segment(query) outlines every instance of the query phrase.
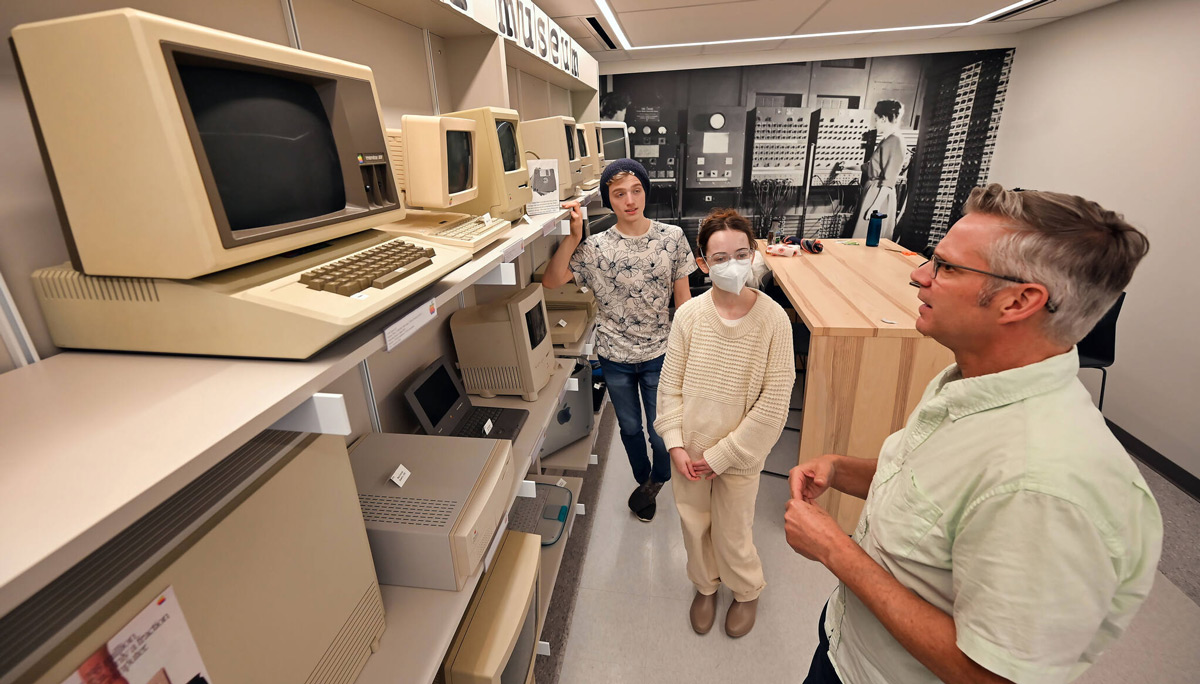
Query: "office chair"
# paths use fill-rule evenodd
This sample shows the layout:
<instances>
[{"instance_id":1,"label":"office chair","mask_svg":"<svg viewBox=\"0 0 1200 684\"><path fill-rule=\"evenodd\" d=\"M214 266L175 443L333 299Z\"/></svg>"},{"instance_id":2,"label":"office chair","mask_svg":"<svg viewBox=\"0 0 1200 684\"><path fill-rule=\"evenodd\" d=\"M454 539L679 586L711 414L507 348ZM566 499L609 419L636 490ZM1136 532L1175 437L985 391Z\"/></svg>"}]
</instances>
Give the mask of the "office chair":
<instances>
[{"instance_id":1,"label":"office chair","mask_svg":"<svg viewBox=\"0 0 1200 684\"><path fill-rule=\"evenodd\" d=\"M1098 407L1102 412L1106 380L1106 369L1115 361L1115 333L1117 320L1126 293L1122 292L1111 308L1098 322L1094 327L1077 345L1078 352L1081 368L1092 368L1102 370L1102 382Z\"/></svg>"}]
</instances>

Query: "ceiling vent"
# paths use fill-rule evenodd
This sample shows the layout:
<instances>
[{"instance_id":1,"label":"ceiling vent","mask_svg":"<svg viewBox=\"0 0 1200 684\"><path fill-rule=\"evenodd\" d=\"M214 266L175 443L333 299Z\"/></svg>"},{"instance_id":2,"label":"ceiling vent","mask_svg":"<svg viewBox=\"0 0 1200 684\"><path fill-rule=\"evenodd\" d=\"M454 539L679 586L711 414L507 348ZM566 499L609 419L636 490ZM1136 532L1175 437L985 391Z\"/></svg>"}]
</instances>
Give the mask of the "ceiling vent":
<instances>
[{"instance_id":1,"label":"ceiling vent","mask_svg":"<svg viewBox=\"0 0 1200 684\"><path fill-rule=\"evenodd\" d=\"M1055 2L1057 0L1036 0L1036 1L988 19L987 22L992 23L1006 21L1017 17L1025 13L1035 9Z\"/></svg>"},{"instance_id":2,"label":"ceiling vent","mask_svg":"<svg viewBox=\"0 0 1200 684\"><path fill-rule=\"evenodd\" d=\"M617 46L610 37L597 17L590 16L585 18L593 36L599 40L604 45L606 50L618 50Z\"/></svg>"}]
</instances>

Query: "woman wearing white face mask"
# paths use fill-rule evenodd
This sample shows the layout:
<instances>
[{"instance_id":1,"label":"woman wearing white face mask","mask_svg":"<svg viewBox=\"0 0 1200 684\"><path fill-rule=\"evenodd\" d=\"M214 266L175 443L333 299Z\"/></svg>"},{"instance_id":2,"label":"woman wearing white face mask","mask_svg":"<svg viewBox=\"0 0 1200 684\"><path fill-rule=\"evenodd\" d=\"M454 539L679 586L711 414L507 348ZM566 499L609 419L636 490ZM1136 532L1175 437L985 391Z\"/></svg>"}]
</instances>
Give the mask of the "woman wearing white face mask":
<instances>
[{"instance_id":1,"label":"woman wearing white face mask","mask_svg":"<svg viewBox=\"0 0 1200 684\"><path fill-rule=\"evenodd\" d=\"M700 635L709 632L715 620L718 586L724 582L735 599L726 614L725 631L731 638L746 635L754 625L758 598L765 586L761 562L753 542L752 526L761 467L784 427L795 373L790 322L778 304L748 285L756 255L750 223L734 210L714 210L702 223L697 241L702 256L696 259L701 269L711 276L714 288L677 309L658 386L658 416L654 425L669 451L675 475L671 481L688 555L687 574L697 591L690 609L691 626Z\"/></svg>"}]
</instances>

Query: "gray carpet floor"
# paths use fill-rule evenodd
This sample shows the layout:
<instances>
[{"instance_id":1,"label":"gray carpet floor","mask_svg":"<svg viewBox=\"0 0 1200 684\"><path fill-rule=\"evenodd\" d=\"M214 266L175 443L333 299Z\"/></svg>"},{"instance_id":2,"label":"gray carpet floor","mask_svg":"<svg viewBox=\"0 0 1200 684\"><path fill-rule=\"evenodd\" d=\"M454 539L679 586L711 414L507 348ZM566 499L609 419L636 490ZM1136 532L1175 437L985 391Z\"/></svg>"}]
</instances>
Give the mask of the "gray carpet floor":
<instances>
[{"instance_id":1,"label":"gray carpet floor","mask_svg":"<svg viewBox=\"0 0 1200 684\"><path fill-rule=\"evenodd\" d=\"M583 472L566 471L565 475L584 478L578 502L585 504L586 514L575 518L560 567L550 605L543 627L541 640L549 642L551 655L537 657L535 665L535 681L539 684L557 684L579 589L579 584L591 533L594 510L593 504L597 501L607 462L608 454L616 425L615 414L610 403L603 409L593 450L598 462Z\"/></svg>"}]
</instances>

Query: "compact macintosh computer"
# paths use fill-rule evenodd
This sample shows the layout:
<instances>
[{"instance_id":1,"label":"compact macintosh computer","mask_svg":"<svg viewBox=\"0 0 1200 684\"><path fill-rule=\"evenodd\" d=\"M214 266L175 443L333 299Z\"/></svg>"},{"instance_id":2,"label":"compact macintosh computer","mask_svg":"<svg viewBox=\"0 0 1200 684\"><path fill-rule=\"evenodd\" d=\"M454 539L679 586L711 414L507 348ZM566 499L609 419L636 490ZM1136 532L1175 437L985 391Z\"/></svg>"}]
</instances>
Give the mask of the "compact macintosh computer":
<instances>
[{"instance_id":1,"label":"compact macintosh computer","mask_svg":"<svg viewBox=\"0 0 1200 684\"><path fill-rule=\"evenodd\" d=\"M494 241L509 229L510 223L504 218L462 213L444 213L437 211L414 211L410 209L442 210L461 207L479 198L479 176L492 173L492 167L479 168L480 129L475 120L455 117L406 115L401 118L401 129L388 129L387 136L397 185L408 209L405 220L390 227L396 232L477 251Z\"/></svg>"},{"instance_id":2,"label":"compact macintosh computer","mask_svg":"<svg viewBox=\"0 0 1200 684\"><path fill-rule=\"evenodd\" d=\"M582 173L582 162L577 149L577 136L574 118L565 116L554 116L541 119L522 121L520 125L522 135L529 153L540 159L558 159L559 181L559 199L565 200L574 196L581 181Z\"/></svg>"},{"instance_id":3,"label":"compact macintosh computer","mask_svg":"<svg viewBox=\"0 0 1200 684\"><path fill-rule=\"evenodd\" d=\"M590 191L599 185L599 168L594 150L598 146L589 142L586 130L582 125L577 125L575 129L577 140L577 152L580 159L581 169L581 180L579 188L583 191Z\"/></svg>"},{"instance_id":4,"label":"compact macintosh computer","mask_svg":"<svg viewBox=\"0 0 1200 684\"><path fill-rule=\"evenodd\" d=\"M448 359L443 356L427 367L412 380L405 392L406 399L427 435L516 440L521 428L529 416L529 411L522 409L476 406L471 403Z\"/></svg>"},{"instance_id":5,"label":"compact macintosh computer","mask_svg":"<svg viewBox=\"0 0 1200 684\"><path fill-rule=\"evenodd\" d=\"M461 309L452 315L450 321L452 336L465 386L468 392L486 397L501 395L517 395L528 401L536 401L540 391L549 381L554 365L551 336L547 327L548 317L542 294L542 285L535 282L508 297L482 305Z\"/></svg>"},{"instance_id":6,"label":"compact macintosh computer","mask_svg":"<svg viewBox=\"0 0 1200 684\"><path fill-rule=\"evenodd\" d=\"M387 226L405 215L390 168L381 111L371 71L368 67L128 9L20 25L12 31L13 50L72 262L33 273L35 290L54 342L61 347L277 358L306 358L339 337L433 283L471 258L469 250L390 233Z\"/></svg>"},{"instance_id":7,"label":"compact macintosh computer","mask_svg":"<svg viewBox=\"0 0 1200 684\"><path fill-rule=\"evenodd\" d=\"M581 132L583 137L588 143L583 159L584 165L591 165L594 177L597 185L604 166L603 148L597 133L597 122L577 123L577 131Z\"/></svg>"},{"instance_id":8,"label":"compact macintosh computer","mask_svg":"<svg viewBox=\"0 0 1200 684\"><path fill-rule=\"evenodd\" d=\"M526 159L526 149L521 136L519 114L515 110L496 107L482 107L450 113L445 116L474 120L477 125L476 157L479 170L478 197L456 207L461 211L478 216L485 214L515 222L524 214L526 204L533 199Z\"/></svg>"},{"instance_id":9,"label":"compact macintosh computer","mask_svg":"<svg viewBox=\"0 0 1200 684\"><path fill-rule=\"evenodd\" d=\"M628 130L624 122L614 121L600 121L594 123L594 129L597 141L603 158L602 167L606 167L611 162L619 159L632 157L629 140Z\"/></svg>"}]
</instances>

